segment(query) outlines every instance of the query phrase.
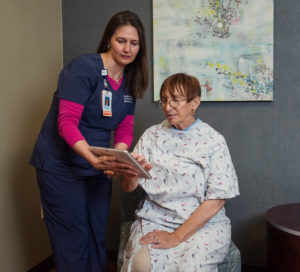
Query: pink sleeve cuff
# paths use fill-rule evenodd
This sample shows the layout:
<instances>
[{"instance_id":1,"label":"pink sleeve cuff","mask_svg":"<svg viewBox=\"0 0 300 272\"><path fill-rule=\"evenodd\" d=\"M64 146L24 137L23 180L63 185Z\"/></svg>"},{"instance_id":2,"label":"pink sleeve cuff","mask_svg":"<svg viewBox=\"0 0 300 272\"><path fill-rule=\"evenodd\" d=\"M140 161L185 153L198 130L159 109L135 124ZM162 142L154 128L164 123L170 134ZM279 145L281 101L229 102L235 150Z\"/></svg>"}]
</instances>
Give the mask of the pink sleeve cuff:
<instances>
[{"instance_id":1,"label":"pink sleeve cuff","mask_svg":"<svg viewBox=\"0 0 300 272\"><path fill-rule=\"evenodd\" d=\"M79 122L81 118L83 110L84 110L84 106L77 103L62 99L60 99L59 104L59 110L57 123L59 135L66 141L68 145L72 148L75 143L80 140L85 140L85 139L78 128Z\"/></svg>"},{"instance_id":2,"label":"pink sleeve cuff","mask_svg":"<svg viewBox=\"0 0 300 272\"><path fill-rule=\"evenodd\" d=\"M119 125L116 130L114 136L114 145L116 145L118 143L125 143L128 147L129 148L133 140L133 134L134 120L134 116L132 115L127 115Z\"/></svg>"}]
</instances>

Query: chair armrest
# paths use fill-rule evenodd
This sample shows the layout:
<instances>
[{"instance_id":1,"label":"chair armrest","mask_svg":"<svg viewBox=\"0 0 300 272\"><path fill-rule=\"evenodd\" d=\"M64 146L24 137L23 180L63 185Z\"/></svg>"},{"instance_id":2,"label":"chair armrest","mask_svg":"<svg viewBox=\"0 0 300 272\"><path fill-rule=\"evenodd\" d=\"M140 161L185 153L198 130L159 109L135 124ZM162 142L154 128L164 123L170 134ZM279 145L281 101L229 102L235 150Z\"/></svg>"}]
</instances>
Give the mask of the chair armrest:
<instances>
[{"instance_id":1,"label":"chair armrest","mask_svg":"<svg viewBox=\"0 0 300 272\"><path fill-rule=\"evenodd\" d=\"M241 272L241 257L239 249L237 248L235 244L231 241L231 242L228 253L227 254L223 261L223 262L218 265L219 272Z\"/></svg>"},{"instance_id":2,"label":"chair armrest","mask_svg":"<svg viewBox=\"0 0 300 272\"><path fill-rule=\"evenodd\" d=\"M131 226L133 222L134 221L125 221L121 223L120 232L120 240L118 253L117 264L118 271L120 271L122 265L124 252L127 242L129 238Z\"/></svg>"}]
</instances>

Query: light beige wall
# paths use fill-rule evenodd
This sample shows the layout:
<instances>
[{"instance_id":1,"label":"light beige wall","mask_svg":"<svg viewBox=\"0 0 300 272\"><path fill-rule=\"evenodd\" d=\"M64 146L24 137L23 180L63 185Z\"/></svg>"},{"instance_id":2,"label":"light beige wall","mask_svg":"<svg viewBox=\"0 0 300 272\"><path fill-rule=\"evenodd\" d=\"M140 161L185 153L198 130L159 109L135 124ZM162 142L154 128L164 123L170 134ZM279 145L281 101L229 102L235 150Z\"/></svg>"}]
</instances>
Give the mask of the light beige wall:
<instances>
[{"instance_id":1,"label":"light beige wall","mask_svg":"<svg viewBox=\"0 0 300 272\"><path fill-rule=\"evenodd\" d=\"M40 218L40 204L38 187L36 183L34 169L28 163L34 143L43 120L51 102L51 97L56 87L58 74L62 66L62 25L61 0L1 0L0 17L0 125L0 214L0 270L7 272L21 272L26 271L51 255L48 237L44 223Z\"/></svg>"}]
</instances>

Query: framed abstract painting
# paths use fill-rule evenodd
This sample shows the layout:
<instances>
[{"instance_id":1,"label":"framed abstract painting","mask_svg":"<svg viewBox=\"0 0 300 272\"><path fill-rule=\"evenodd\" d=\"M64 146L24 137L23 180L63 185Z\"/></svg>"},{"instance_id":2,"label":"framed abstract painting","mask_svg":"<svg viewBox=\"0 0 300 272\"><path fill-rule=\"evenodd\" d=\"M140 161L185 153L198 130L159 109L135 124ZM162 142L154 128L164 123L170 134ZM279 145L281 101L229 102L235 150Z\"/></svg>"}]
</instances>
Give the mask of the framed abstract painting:
<instances>
[{"instance_id":1,"label":"framed abstract painting","mask_svg":"<svg viewBox=\"0 0 300 272\"><path fill-rule=\"evenodd\" d=\"M273 101L273 32L274 0L153 0L153 54L154 100L158 101L160 86L165 78L175 73L184 72L197 77L201 83L202 93L202 101Z\"/></svg>"}]
</instances>

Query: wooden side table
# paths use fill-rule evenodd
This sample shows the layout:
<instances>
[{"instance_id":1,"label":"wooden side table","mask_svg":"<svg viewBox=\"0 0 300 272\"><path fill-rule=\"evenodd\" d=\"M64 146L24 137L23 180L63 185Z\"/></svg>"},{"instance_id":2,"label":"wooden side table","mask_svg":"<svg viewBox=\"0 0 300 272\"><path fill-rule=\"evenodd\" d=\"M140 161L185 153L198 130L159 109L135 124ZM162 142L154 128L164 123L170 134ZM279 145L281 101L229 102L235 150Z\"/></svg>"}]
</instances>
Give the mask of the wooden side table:
<instances>
[{"instance_id":1,"label":"wooden side table","mask_svg":"<svg viewBox=\"0 0 300 272\"><path fill-rule=\"evenodd\" d=\"M271 208L267 213L266 217L267 223L266 229L267 259L267 272L300 272L300 203L295 203L293 204L287 204Z\"/></svg>"}]
</instances>

